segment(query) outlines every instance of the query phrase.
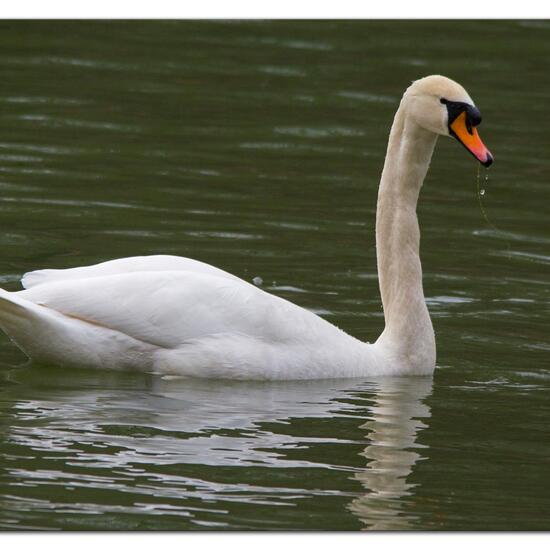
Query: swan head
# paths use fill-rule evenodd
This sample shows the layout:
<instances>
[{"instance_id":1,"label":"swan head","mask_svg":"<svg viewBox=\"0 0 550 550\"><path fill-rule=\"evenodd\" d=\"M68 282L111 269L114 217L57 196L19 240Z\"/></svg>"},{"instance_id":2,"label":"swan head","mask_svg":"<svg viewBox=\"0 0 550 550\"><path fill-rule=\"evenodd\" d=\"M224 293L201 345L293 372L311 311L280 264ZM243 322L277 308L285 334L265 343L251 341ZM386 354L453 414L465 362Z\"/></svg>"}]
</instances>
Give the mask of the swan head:
<instances>
[{"instance_id":1,"label":"swan head","mask_svg":"<svg viewBox=\"0 0 550 550\"><path fill-rule=\"evenodd\" d=\"M421 127L439 135L451 136L458 140L480 163L487 167L493 163L493 156L481 140L476 129L481 122L481 114L466 91L461 85L450 79L439 75L432 75L413 82L403 95L403 102L408 115Z\"/></svg>"}]
</instances>

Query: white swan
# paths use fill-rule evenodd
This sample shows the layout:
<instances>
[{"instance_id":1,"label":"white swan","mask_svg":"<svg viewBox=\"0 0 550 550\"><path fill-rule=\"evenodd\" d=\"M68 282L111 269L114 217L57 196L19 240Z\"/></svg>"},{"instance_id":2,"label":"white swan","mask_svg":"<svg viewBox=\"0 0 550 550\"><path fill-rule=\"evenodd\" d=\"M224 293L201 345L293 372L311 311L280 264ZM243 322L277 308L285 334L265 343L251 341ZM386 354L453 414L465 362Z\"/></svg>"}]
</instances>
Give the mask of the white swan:
<instances>
[{"instance_id":1,"label":"white swan","mask_svg":"<svg viewBox=\"0 0 550 550\"><path fill-rule=\"evenodd\" d=\"M438 135L453 135L487 167L493 160L474 128L482 120L468 93L458 84L442 76L430 76L414 82L405 92L393 122L378 197L376 227L377 261L386 329L374 344L362 343L316 315L217 268L186 258L167 256L133 257L72 269L34 271L23 276L24 291L16 292L0 291L0 327L31 359L76 367L127 368L164 374L217 378L254 379L295 379L351 377L382 375L431 374L435 366L435 337L423 294L416 204Z\"/></svg>"}]
</instances>

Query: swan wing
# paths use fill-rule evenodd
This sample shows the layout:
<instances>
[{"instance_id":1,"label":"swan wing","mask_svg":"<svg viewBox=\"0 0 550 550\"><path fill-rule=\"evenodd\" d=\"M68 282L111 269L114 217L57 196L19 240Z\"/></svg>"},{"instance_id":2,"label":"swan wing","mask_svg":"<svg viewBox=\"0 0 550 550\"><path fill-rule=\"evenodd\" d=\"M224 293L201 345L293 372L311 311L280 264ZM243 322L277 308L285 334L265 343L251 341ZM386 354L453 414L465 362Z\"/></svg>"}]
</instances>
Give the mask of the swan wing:
<instances>
[{"instance_id":1,"label":"swan wing","mask_svg":"<svg viewBox=\"0 0 550 550\"><path fill-rule=\"evenodd\" d=\"M23 275L21 282L25 289L48 283L79 279L84 279L136 272L163 271L182 271L206 274L236 280L240 280L232 274L205 263L188 258L169 255L152 255L150 256L139 256L112 260L93 265L64 269L46 269L29 272Z\"/></svg>"},{"instance_id":2,"label":"swan wing","mask_svg":"<svg viewBox=\"0 0 550 550\"><path fill-rule=\"evenodd\" d=\"M240 334L263 341L291 343L297 341L306 342L326 331L339 330L313 313L240 280L203 273L179 271L143 271L79 279L68 279L40 284L14 294L21 298L68 316L116 331L146 343L163 348L175 348L198 339L227 334Z\"/></svg>"}]
</instances>

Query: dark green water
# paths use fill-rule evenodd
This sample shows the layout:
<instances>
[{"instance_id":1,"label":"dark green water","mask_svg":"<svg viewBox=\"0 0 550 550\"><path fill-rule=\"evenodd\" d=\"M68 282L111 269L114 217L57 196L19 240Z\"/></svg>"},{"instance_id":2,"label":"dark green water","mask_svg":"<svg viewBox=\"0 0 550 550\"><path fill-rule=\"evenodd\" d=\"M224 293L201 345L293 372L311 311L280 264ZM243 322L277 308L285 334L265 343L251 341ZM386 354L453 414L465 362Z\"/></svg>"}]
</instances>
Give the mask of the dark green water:
<instances>
[{"instance_id":1,"label":"dark green water","mask_svg":"<svg viewBox=\"0 0 550 550\"><path fill-rule=\"evenodd\" d=\"M437 72L465 85L485 116L480 134L497 159L486 183L484 169L480 175L483 208L499 232L485 221L476 192L476 163L455 141L441 138L419 202L425 290L437 335L438 367L432 378L278 383L273 384L162 380L149 376L20 366L25 357L2 335L0 342L0 528L86 530L154 529L337 530L386 529L443 530L550 529L550 453L549 270L550 139L549 94L550 22L493 21L407 22L4 22L0 23L0 205L0 285L13 291L25 270L83 265L123 256L164 253L188 256L211 263L249 280L259 275L268 290L317 312L357 337L373 342L383 326L375 268L374 221L377 187L391 121L403 91L413 79Z\"/></svg>"}]
</instances>

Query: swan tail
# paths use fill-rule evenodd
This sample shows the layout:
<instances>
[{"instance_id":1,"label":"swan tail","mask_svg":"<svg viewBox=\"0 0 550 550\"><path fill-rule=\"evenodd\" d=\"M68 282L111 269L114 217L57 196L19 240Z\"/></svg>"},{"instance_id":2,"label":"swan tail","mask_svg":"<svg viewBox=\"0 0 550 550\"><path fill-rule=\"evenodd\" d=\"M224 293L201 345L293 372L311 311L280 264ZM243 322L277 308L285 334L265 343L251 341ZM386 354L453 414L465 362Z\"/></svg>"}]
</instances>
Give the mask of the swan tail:
<instances>
[{"instance_id":1,"label":"swan tail","mask_svg":"<svg viewBox=\"0 0 550 550\"><path fill-rule=\"evenodd\" d=\"M27 355L31 357L34 346L33 341L37 335L46 332L43 328L52 325L59 325L55 321L55 313L42 306L36 304L20 297L13 293L0 288L0 327L13 342Z\"/></svg>"},{"instance_id":2,"label":"swan tail","mask_svg":"<svg viewBox=\"0 0 550 550\"><path fill-rule=\"evenodd\" d=\"M28 327L31 322L32 317L36 315L35 308L40 307L33 303L18 297L13 293L0 288L0 326L5 332L9 333L10 327L24 326Z\"/></svg>"},{"instance_id":3,"label":"swan tail","mask_svg":"<svg viewBox=\"0 0 550 550\"><path fill-rule=\"evenodd\" d=\"M152 346L117 331L73 317L65 315L48 307L27 300L13 293L0 289L0 327L15 345L21 349L30 359L46 363L76 367L126 368L135 365L141 370L150 370Z\"/></svg>"},{"instance_id":4,"label":"swan tail","mask_svg":"<svg viewBox=\"0 0 550 550\"><path fill-rule=\"evenodd\" d=\"M14 344L19 348L31 359L37 359L48 363L59 362L60 357L64 355L70 356L77 339L74 328L74 323L86 325L86 323L69 319L61 313L44 306L25 299L13 293L0 289L0 327Z\"/></svg>"}]
</instances>

